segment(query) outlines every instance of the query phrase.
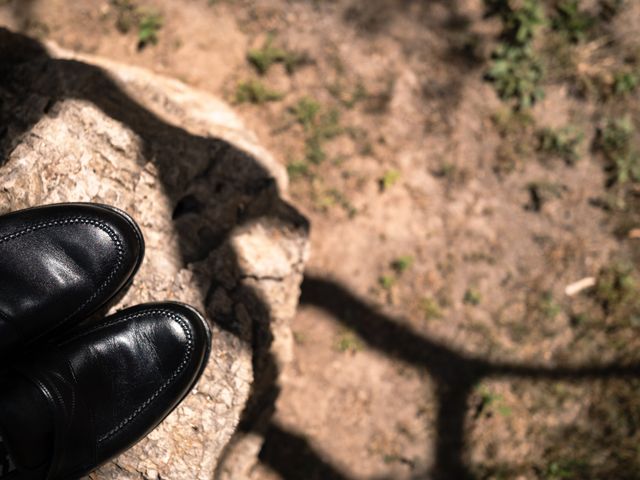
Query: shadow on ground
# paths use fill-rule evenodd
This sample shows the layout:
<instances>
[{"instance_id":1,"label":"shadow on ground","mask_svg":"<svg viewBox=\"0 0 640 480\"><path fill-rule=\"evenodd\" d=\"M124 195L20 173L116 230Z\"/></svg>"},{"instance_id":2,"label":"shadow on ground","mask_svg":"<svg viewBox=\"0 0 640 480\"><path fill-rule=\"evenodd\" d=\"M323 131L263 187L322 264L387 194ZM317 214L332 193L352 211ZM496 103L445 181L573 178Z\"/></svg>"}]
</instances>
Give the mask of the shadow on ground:
<instances>
[{"instance_id":1,"label":"shadow on ground","mask_svg":"<svg viewBox=\"0 0 640 480\"><path fill-rule=\"evenodd\" d=\"M2 101L15 103L14 108L20 108L35 95L47 99L42 110L25 122L17 123L11 118L0 118L0 166L20 136L26 133L43 115L55 114L55 104L69 97L91 102L112 118L129 126L143 140L146 158L154 159L168 196L176 209L177 228L184 214L196 219L187 230L176 228L181 233L180 246L185 264L208 255L225 244L232 227L276 212L279 221L294 228L308 228L307 221L277 195L273 181L264 181L268 175L254 158L223 140L192 135L181 128L166 123L125 94L101 69L78 61L51 59L36 40L0 29L0 92ZM301 302L327 311L340 323L356 332L371 347L390 357L427 371L435 379L438 408L435 464L430 472L419 472L415 478L469 479L473 477L465 460L464 424L469 396L480 381L487 378L551 379L574 381L593 379L640 377L640 365L594 365L572 368L559 368L491 362L459 353L412 331L350 292L348 288L327 279L308 275L303 282ZM254 321L248 334L231 319L209 312L210 317L224 329L250 343L253 349L256 380L252 395L239 427L240 431L266 433L266 442L259 459L286 479L349 479L347 475L324 459L306 439L270 421L278 394L278 369L268 352L271 338L268 322ZM235 192L224 200L237 203L237 217L227 225L210 225L211 211L227 186ZM230 292L232 300L247 305L254 319L268 318L268 309L253 290L240 287ZM186 149L205 157L202 170L193 178L175 179L180 173L180 152ZM195 198L197 207L185 213L185 203L194 204L189 188L190 183L196 180L210 186L211 198ZM218 285L218 279L201 277L199 281L203 299ZM203 226L216 229L212 235L197 239L194 246L194 234ZM237 271L238 265L231 248L223 250ZM243 183L237 184L236 169L244 172ZM235 163L221 162L222 156L233 158ZM228 182L225 188L212 182ZM247 199L259 199L247 204Z\"/></svg>"}]
</instances>

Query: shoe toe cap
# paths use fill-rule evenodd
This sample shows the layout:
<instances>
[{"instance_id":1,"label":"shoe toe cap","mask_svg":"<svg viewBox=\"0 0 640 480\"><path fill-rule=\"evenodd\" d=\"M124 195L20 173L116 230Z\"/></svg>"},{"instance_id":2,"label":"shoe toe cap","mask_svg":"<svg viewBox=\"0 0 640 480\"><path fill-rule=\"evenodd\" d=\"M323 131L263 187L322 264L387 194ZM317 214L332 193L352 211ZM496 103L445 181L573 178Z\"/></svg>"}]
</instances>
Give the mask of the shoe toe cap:
<instances>
[{"instance_id":1,"label":"shoe toe cap","mask_svg":"<svg viewBox=\"0 0 640 480\"><path fill-rule=\"evenodd\" d=\"M128 215L114 208L90 204L63 204L36 208L13 213L0 218L0 289L3 293L0 303L0 314L12 321L23 336L12 343L29 342L62 325L70 325L92 313L119 292L130 280L140 264L144 250L143 237L137 225Z\"/></svg>"},{"instance_id":2,"label":"shoe toe cap","mask_svg":"<svg viewBox=\"0 0 640 480\"><path fill-rule=\"evenodd\" d=\"M159 303L135 307L119 313L64 345L84 396L92 406L99 455L104 461L129 447L143 437L170 413L191 390L203 372L210 352L211 336L207 322L195 309L179 303Z\"/></svg>"}]
</instances>

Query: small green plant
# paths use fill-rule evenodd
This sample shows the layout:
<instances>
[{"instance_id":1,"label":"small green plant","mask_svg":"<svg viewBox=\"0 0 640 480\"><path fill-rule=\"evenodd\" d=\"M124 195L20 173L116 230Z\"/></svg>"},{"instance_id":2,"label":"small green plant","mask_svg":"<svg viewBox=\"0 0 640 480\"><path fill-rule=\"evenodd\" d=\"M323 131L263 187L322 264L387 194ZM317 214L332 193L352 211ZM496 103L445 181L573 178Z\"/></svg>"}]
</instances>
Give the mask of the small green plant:
<instances>
[{"instance_id":1,"label":"small green plant","mask_svg":"<svg viewBox=\"0 0 640 480\"><path fill-rule=\"evenodd\" d=\"M345 89L339 81L333 84L328 86L327 89L331 95L339 101L345 108L350 109L354 108L359 103L366 99L370 95L362 83L358 82L350 93L345 93Z\"/></svg>"},{"instance_id":2,"label":"small green plant","mask_svg":"<svg viewBox=\"0 0 640 480\"><path fill-rule=\"evenodd\" d=\"M324 145L326 141L342 133L343 129L340 124L340 116L338 110L332 109L324 112L319 102L311 98L305 97L298 101L290 110L297 122L303 126L305 133L305 159L312 164L321 164L326 158L326 153L324 149Z\"/></svg>"},{"instance_id":3,"label":"small green plant","mask_svg":"<svg viewBox=\"0 0 640 480\"><path fill-rule=\"evenodd\" d=\"M414 260L411 255L404 255L394 260L391 264L392 269L398 274L401 274L408 270L413 264Z\"/></svg>"},{"instance_id":4,"label":"small green plant","mask_svg":"<svg viewBox=\"0 0 640 480\"><path fill-rule=\"evenodd\" d=\"M302 125L307 132L313 129L315 125L317 117L321 110L321 106L319 102L309 97L301 98L296 105L291 108L291 111L298 123Z\"/></svg>"},{"instance_id":5,"label":"small green plant","mask_svg":"<svg viewBox=\"0 0 640 480\"><path fill-rule=\"evenodd\" d=\"M492 392L488 387L481 385L477 390L480 397L480 401L478 406L476 409L476 416L479 416L483 412L490 410L496 412L502 416L507 417L511 415L512 411L510 407L506 405L503 396Z\"/></svg>"},{"instance_id":6,"label":"small green plant","mask_svg":"<svg viewBox=\"0 0 640 480\"><path fill-rule=\"evenodd\" d=\"M255 79L251 79L239 83L236 88L235 99L236 103L243 103L248 102L256 104L260 104L268 102L281 100L284 96L282 93L268 88L261 82Z\"/></svg>"},{"instance_id":7,"label":"small green plant","mask_svg":"<svg viewBox=\"0 0 640 480\"><path fill-rule=\"evenodd\" d=\"M485 0L488 16L498 15L501 19L503 25L502 38L512 44L516 44L523 45L529 43L534 38L537 28L545 23L545 19L543 7L538 0L523 0L519 2L515 2L508 0Z\"/></svg>"},{"instance_id":8,"label":"small green plant","mask_svg":"<svg viewBox=\"0 0 640 480\"><path fill-rule=\"evenodd\" d=\"M634 92L640 84L640 74L637 72L619 72L614 75L613 86L613 93L616 95L625 95Z\"/></svg>"},{"instance_id":9,"label":"small green plant","mask_svg":"<svg viewBox=\"0 0 640 480\"><path fill-rule=\"evenodd\" d=\"M636 182L640 181L640 153L633 146L633 142L634 128L629 117L617 119L609 121L599 132L596 142L596 148L601 152L605 159L606 163L605 168L609 175L608 183L610 186L616 184L623 185L629 182Z\"/></svg>"},{"instance_id":10,"label":"small green plant","mask_svg":"<svg viewBox=\"0 0 640 480\"><path fill-rule=\"evenodd\" d=\"M494 167L494 171L499 174L506 174L511 172L521 164L523 160L531 156L535 151L535 122L530 112L526 110L516 110L507 106L503 106L491 115L491 119L501 137L501 141L496 151L496 161Z\"/></svg>"},{"instance_id":11,"label":"small green plant","mask_svg":"<svg viewBox=\"0 0 640 480\"><path fill-rule=\"evenodd\" d=\"M340 334L335 343L335 349L342 353L355 353L363 349L363 343L359 336L352 331L345 331Z\"/></svg>"},{"instance_id":12,"label":"small green plant","mask_svg":"<svg viewBox=\"0 0 640 480\"><path fill-rule=\"evenodd\" d=\"M292 74L299 65L303 64L306 60L304 56L297 53L288 51L282 48L274 46L274 35L269 35L261 48L249 50L247 57L248 61L252 64L261 75L266 74L270 67L277 63L283 63L288 74Z\"/></svg>"},{"instance_id":13,"label":"small green plant","mask_svg":"<svg viewBox=\"0 0 640 480\"><path fill-rule=\"evenodd\" d=\"M117 30L124 34L128 33L135 28L138 32L138 45L140 49L150 44L156 44L158 41L158 34L164 23L163 17L158 11L138 6L133 0L111 0L111 3L116 13L116 26Z\"/></svg>"},{"instance_id":14,"label":"small green plant","mask_svg":"<svg viewBox=\"0 0 640 480\"><path fill-rule=\"evenodd\" d=\"M538 310L542 316L549 319L553 319L557 317L562 311L562 306L557 303L554 298L551 292L545 292L540 299L540 302L538 306Z\"/></svg>"},{"instance_id":15,"label":"small green plant","mask_svg":"<svg viewBox=\"0 0 640 480\"><path fill-rule=\"evenodd\" d=\"M149 44L157 44L158 40L158 34L163 25L164 21L161 14L152 10L149 10L141 12L138 25L138 41L141 48Z\"/></svg>"},{"instance_id":16,"label":"small green plant","mask_svg":"<svg viewBox=\"0 0 640 480\"><path fill-rule=\"evenodd\" d=\"M556 129L545 128L538 131L538 138L539 142L538 149L541 153L562 158L568 164L574 164L579 158L578 148L584 137L583 133L572 127L564 127L566 128Z\"/></svg>"},{"instance_id":17,"label":"small green plant","mask_svg":"<svg viewBox=\"0 0 640 480\"><path fill-rule=\"evenodd\" d=\"M386 290L390 290L396 284L397 280L397 279L394 275L390 275L386 274L388 275L384 275L379 278L379 282L380 286Z\"/></svg>"},{"instance_id":18,"label":"small green plant","mask_svg":"<svg viewBox=\"0 0 640 480\"><path fill-rule=\"evenodd\" d=\"M478 290L473 288L468 288L465 292L463 299L463 303L471 305L476 306L480 304L482 299L480 292Z\"/></svg>"},{"instance_id":19,"label":"small green plant","mask_svg":"<svg viewBox=\"0 0 640 480\"><path fill-rule=\"evenodd\" d=\"M540 83L543 77L543 70L541 62L534 54L531 47L513 46L503 43L498 46L493 55L493 62L488 72L488 77L494 84L496 91L502 100L514 100L516 108L525 109L530 107L544 96Z\"/></svg>"},{"instance_id":20,"label":"small green plant","mask_svg":"<svg viewBox=\"0 0 640 480\"><path fill-rule=\"evenodd\" d=\"M128 33L131 29L137 25L139 21L139 15L138 8L132 0L111 0L111 3L116 13L116 27L118 31L124 34Z\"/></svg>"},{"instance_id":21,"label":"small green plant","mask_svg":"<svg viewBox=\"0 0 640 480\"><path fill-rule=\"evenodd\" d=\"M588 465L585 461L569 459L562 459L564 460L555 461L550 463L547 469L545 477L548 480L561 480L568 479L585 478L585 474L588 473Z\"/></svg>"},{"instance_id":22,"label":"small green plant","mask_svg":"<svg viewBox=\"0 0 640 480\"><path fill-rule=\"evenodd\" d=\"M491 119L501 137L518 136L524 134L528 136L535 125L535 120L529 111L515 111L506 107L502 107L491 115Z\"/></svg>"},{"instance_id":23,"label":"small green plant","mask_svg":"<svg viewBox=\"0 0 640 480\"><path fill-rule=\"evenodd\" d=\"M287 170L289 177L293 180L300 179L298 178L306 177L310 175L310 169L309 164L305 161L292 161L287 164Z\"/></svg>"},{"instance_id":24,"label":"small green plant","mask_svg":"<svg viewBox=\"0 0 640 480\"><path fill-rule=\"evenodd\" d=\"M419 307L423 313L426 320L429 320L442 318L443 314L442 308L439 302L435 298L429 297L423 297L420 301Z\"/></svg>"},{"instance_id":25,"label":"small green plant","mask_svg":"<svg viewBox=\"0 0 640 480\"><path fill-rule=\"evenodd\" d=\"M552 28L557 31L565 35L572 43L577 43L583 40L596 21L591 15L584 11L580 10L580 0L563 0L556 5L555 10L555 14L552 18Z\"/></svg>"},{"instance_id":26,"label":"small green plant","mask_svg":"<svg viewBox=\"0 0 640 480\"><path fill-rule=\"evenodd\" d=\"M638 297L640 294L640 289L633 273L633 268L631 265L622 263L614 263L601 271L598 277L595 289L595 297L607 313L614 313L629 306L636 307L640 306L640 302Z\"/></svg>"},{"instance_id":27,"label":"small green plant","mask_svg":"<svg viewBox=\"0 0 640 480\"><path fill-rule=\"evenodd\" d=\"M351 218L355 217L358 213L356 208L352 204L345 194L336 188L331 188L327 189L314 189L312 195L315 207L320 210L327 211L336 206L341 207L347 214Z\"/></svg>"},{"instance_id":28,"label":"small green plant","mask_svg":"<svg viewBox=\"0 0 640 480\"><path fill-rule=\"evenodd\" d=\"M389 169L391 170L386 171L382 177L379 181L380 188L383 192L390 188L400 180L401 174L398 170L394 169Z\"/></svg>"},{"instance_id":29,"label":"small green plant","mask_svg":"<svg viewBox=\"0 0 640 480\"><path fill-rule=\"evenodd\" d=\"M538 0L524 0L516 4L507 0L485 0L489 15L497 14L501 18L503 27L500 43L494 52L492 64L487 74L488 79L493 82L498 95L504 100L514 100L517 109L527 109L543 96L543 91L540 86L543 75L542 63L534 53L532 43L539 27L545 23L544 10Z\"/></svg>"}]
</instances>

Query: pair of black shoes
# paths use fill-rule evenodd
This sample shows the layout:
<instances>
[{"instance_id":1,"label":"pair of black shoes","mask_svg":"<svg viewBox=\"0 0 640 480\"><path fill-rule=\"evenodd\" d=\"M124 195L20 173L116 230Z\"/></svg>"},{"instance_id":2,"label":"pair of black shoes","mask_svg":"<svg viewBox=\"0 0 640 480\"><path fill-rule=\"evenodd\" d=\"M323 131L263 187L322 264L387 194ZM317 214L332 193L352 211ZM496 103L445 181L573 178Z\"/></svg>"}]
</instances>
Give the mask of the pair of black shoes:
<instances>
[{"instance_id":1,"label":"pair of black shoes","mask_svg":"<svg viewBox=\"0 0 640 480\"><path fill-rule=\"evenodd\" d=\"M211 345L211 335L206 320L191 307L176 303L159 303L136 306L96 322L82 322L105 307L129 285L142 260L145 246L140 229L128 215L111 207L88 204L63 204L23 210L0 217L0 480L44 479L51 480L78 478L132 446L160 423L194 387L206 365Z\"/></svg>"}]
</instances>

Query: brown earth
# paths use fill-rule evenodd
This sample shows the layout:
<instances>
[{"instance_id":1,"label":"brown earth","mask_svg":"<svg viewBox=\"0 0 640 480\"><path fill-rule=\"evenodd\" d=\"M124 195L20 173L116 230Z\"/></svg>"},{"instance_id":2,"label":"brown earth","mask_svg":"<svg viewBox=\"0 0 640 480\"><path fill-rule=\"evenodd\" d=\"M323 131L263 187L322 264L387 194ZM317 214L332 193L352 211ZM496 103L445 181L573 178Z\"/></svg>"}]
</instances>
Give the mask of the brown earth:
<instances>
[{"instance_id":1,"label":"brown earth","mask_svg":"<svg viewBox=\"0 0 640 480\"><path fill-rule=\"evenodd\" d=\"M524 121L501 102L484 75L501 26L496 18L486 18L482 0L435 1L401 0L270 1L139 0L136 5L157 10L164 20L156 44L139 49L136 28L124 34L116 27L126 1L92 2L5 0L0 8L0 25L57 42L60 46L150 68L237 103L237 84L255 78L283 97L263 104L239 103L236 108L263 143L282 163L290 164L292 200L312 222L312 251L295 324L296 351L293 365L281 374L278 406L254 479L467 478L640 478L639 311L616 313L594 289L567 297L565 287L585 277L601 278L617 264L630 265L629 279L637 275L639 225L633 206L623 209L602 208L612 197L601 155L592 147L606 118L628 114L638 121L637 93L616 101L578 94L560 73L545 84L546 96ZM575 163L536 151L534 128L557 128L570 124L584 132ZM292 110L304 98L312 98L336 130L322 139L319 164L302 161L314 145ZM639 49L640 10L631 1L607 33L621 50ZM247 51L262 47L271 36L274 45L298 57L292 73L279 61L261 77L247 59ZM571 51L579 67L610 68L591 51L612 55L595 41Z\"/></svg>"}]
</instances>

